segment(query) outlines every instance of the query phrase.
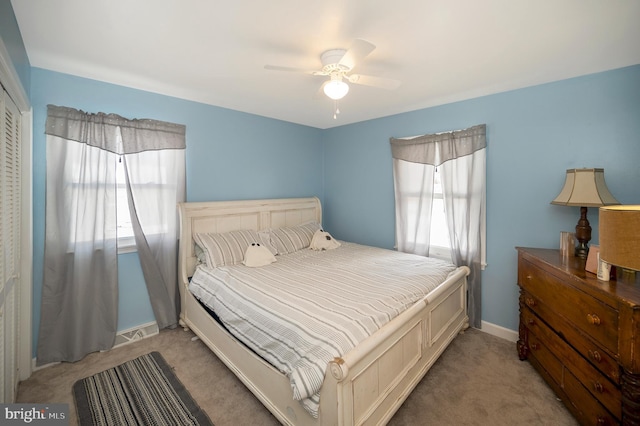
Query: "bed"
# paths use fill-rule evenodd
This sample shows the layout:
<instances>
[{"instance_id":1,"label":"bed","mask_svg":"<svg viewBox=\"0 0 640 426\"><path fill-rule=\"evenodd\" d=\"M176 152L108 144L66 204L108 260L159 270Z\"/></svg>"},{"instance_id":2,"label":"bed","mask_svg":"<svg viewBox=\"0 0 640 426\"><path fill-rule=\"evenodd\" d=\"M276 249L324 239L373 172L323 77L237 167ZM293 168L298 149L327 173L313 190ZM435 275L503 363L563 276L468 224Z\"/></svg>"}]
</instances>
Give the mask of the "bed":
<instances>
[{"instance_id":1,"label":"bed","mask_svg":"<svg viewBox=\"0 0 640 426\"><path fill-rule=\"evenodd\" d=\"M197 269L198 259L194 237L204 233L219 234L243 230L259 231L293 227L312 222L322 223L322 213L319 199L313 197L305 198L180 203L179 289L181 302L180 324L186 329L191 329L227 366L281 423L293 425L341 425L386 424L455 336L469 326L466 308L466 278L469 272L467 267L456 268L422 298L410 306L345 353L328 360L319 392L319 404L316 417L310 415L309 410L294 398L290 379L271 363L234 337L208 310L189 289L190 281ZM340 291L336 291L335 298L341 299ZM279 262L284 265L284 255Z\"/></svg>"}]
</instances>

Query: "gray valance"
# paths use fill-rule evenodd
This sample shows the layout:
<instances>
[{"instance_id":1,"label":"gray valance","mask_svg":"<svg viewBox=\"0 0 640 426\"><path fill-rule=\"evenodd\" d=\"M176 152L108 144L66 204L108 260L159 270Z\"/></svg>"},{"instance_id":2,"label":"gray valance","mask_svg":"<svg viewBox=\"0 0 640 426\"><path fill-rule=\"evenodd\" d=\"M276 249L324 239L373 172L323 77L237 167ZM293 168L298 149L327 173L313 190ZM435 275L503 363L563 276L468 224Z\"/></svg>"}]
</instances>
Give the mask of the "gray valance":
<instances>
[{"instance_id":1,"label":"gray valance","mask_svg":"<svg viewBox=\"0 0 640 426\"><path fill-rule=\"evenodd\" d=\"M45 130L45 134L84 143L118 154L129 154L152 150L175 149L186 149L185 139L186 127L183 125L149 119L127 119L116 114L90 113L67 107L48 105L48 112ZM118 137L118 128L122 143Z\"/></svg>"},{"instance_id":2,"label":"gray valance","mask_svg":"<svg viewBox=\"0 0 640 426\"><path fill-rule=\"evenodd\" d=\"M447 161L472 154L477 151L486 147L486 125L482 124L467 129L420 136L406 139L396 138L390 138L393 158L415 163L427 164L438 166Z\"/></svg>"}]
</instances>

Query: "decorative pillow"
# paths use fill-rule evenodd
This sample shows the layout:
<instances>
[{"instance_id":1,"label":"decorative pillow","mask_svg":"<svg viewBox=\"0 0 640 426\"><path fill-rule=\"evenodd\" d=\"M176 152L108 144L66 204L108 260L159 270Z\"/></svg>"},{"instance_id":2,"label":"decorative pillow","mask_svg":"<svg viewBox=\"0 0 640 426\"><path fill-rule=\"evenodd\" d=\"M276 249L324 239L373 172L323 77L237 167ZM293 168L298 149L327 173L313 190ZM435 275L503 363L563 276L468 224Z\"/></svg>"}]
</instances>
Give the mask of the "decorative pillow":
<instances>
[{"instance_id":1,"label":"decorative pillow","mask_svg":"<svg viewBox=\"0 0 640 426\"><path fill-rule=\"evenodd\" d=\"M321 226L316 222L311 222L306 224L275 229L271 231L271 241L277 250L277 254L288 254L309 247L314 234Z\"/></svg>"},{"instance_id":2,"label":"decorative pillow","mask_svg":"<svg viewBox=\"0 0 640 426\"><path fill-rule=\"evenodd\" d=\"M260 243L269 249L272 253L276 253L275 248L272 247L269 241L264 241L260 238L266 238L265 234L259 235L255 230L238 230L224 233L199 233L194 235L195 243L203 249L206 255L206 264L211 267L240 264L243 260L246 249L253 243Z\"/></svg>"},{"instance_id":3,"label":"decorative pillow","mask_svg":"<svg viewBox=\"0 0 640 426\"><path fill-rule=\"evenodd\" d=\"M244 257L243 264L249 267L259 267L269 265L277 260L273 254L264 246L259 243L253 243L247 247Z\"/></svg>"},{"instance_id":4,"label":"decorative pillow","mask_svg":"<svg viewBox=\"0 0 640 426\"><path fill-rule=\"evenodd\" d=\"M341 243L336 240L327 232L322 229L320 229L315 232L310 245L310 248L317 251L334 249L341 246Z\"/></svg>"}]
</instances>

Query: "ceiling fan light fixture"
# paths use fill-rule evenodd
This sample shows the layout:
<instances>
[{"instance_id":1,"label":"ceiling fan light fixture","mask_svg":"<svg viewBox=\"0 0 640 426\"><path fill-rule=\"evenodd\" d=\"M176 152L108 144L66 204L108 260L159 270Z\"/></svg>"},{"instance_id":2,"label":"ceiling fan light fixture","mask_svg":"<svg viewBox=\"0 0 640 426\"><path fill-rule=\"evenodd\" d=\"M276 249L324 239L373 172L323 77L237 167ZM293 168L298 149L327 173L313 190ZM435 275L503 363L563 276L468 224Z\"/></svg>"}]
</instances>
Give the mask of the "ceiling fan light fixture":
<instances>
[{"instance_id":1,"label":"ceiling fan light fixture","mask_svg":"<svg viewBox=\"0 0 640 426\"><path fill-rule=\"evenodd\" d=\"M340 79L333 79L325 84L323 90L326 95L330 98L334 100L338 100L343 98L347 94L349 90L349 85Z\"/></svg>"}]
</instances>

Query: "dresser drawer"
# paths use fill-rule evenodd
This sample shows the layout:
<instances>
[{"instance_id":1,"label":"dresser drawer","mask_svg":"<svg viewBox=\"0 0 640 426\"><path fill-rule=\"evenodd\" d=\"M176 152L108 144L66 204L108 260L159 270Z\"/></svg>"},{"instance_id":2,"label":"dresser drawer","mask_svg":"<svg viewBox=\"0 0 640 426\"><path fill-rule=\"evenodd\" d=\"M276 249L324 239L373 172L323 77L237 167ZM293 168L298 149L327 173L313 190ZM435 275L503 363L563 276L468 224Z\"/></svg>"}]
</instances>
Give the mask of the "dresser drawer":
<instances>
[{"instance_id":1,"label":"dresser drawer","mask_svg":"<svg viewBox=\"0 0 640 426\"><path fill-rule=\"evenodd\" d=\"M530 349L536 358L540 358L537 354L547 351L575 376L592 395L615 416L620 418L622 414L620 401L621 393L619 388L561 338L550 328L525 307L522 313L522 318L528 328L528 338ZM547 368L544 359L539 359L540 364ZM558 377L557 382L562 383L562 379ZM550 375L557 374L549 371ZM545 358L550 357L545 354Z\"/></svg>"},{"instance_id":2,"label":"dresser drawer","mask_svg":"<svg viewBox=\"0 0 640 426\"><path fill-rule=\"evenodd\" d=\"M529 356L535 358L539 364L558 385L562 386L563 366L562 362L553 354L548 345L537 336L530 332L528 336Z\"/></svg>"},{"instance_id":3,"label":"dresser drawer","mask_svg":"<svg viewBox=\"0 0 640 426\"><path fill-rule=\"evenodd\" d=\"M572 410L581 423L585 425L619 425L620 423L608 410L593 397L574 375L569 371L565 369L563 380L563 387L566 394L570 397L573 408Z\"/></svg>"},{"instance_id":4,"label":"dresser drawer","mask_svg":"<svg viewBox=\"0 0 640 426\"><path fill-rule=\"evenodd\" d=\"M581 331L600 343L613 354L618 353L618 311L574 287L564 282L554 275L540 269L526 260L521 259L518 270L518 280L521 287L536 298L530 302L524 301L533 311L547 310L565 318Z\"/></svg>"},{"instance_id":5,"label":"dresser drawer","mask_svg":"<svg viewBox=\"0 0 640 426\"><path fill-rule=\"evenodd\" d=\"M572 346L574 350L578 352L603 374L616 385L620 386L620 368L615 358L593 341L590 337L583 334L562 317L558 315L546 305L542 303L529 293L522 289L522 297L523 303L527 306L531 305L531 308L522 310L522 320L525 326L536 334L539 335L557 334ZM544 330L539 329L544 325Z\"/></svg>"}]
</instances>

